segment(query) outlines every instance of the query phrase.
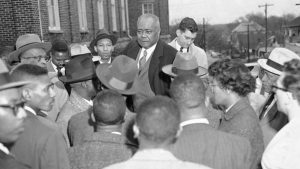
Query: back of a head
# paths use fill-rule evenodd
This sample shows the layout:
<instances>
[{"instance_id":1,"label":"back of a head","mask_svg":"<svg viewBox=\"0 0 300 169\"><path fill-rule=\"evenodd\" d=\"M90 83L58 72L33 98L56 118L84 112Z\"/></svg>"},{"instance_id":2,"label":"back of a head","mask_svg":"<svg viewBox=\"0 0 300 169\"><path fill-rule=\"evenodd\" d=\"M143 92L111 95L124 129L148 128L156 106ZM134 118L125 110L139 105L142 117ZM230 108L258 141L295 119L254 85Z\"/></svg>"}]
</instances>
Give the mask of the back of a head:
<instances>
[{"instance_id":1,"label":"back of a head","mask_svg":"<svg viewBox=\"0 0 300 169\"><path fill-rule=\"evenodd\" d=\"M97 94L93 101L93 113L97 124L108 125L112 125L119 124L123 122L126 110L126 106L125 101L122 95L112 90L103 90Z\"/></svg>"},{"instance_id":2,"label":"back of a head","mask_svg":"<svg viewBox=\"0 0 300 169\"><path fill-rule=\"evenodd\" d=\"M169 98L162 96L156 96L151 98L144 101L139 107L137 113L136 120L136 124L139 129L140 135L138 140L144 139L153 144L157 146L167 144L171 144L176 136L179 129L180 117L179 111L174 101Z\"/></svg>"},{"instance_id":3,"label":"back of a head","mask_svg":"<svg viewBox=\"0 0 300 169\"><path fill-rule=\"evenodd\" d=\"M249 93L254 91L256 86L255 80L250 71L245 65L239 62L230 60L231 59L223 59L216 61L209 66L208 70L209 76L210 76L218 82L223 89L227 89L234 92L240 96L243 97L247 96Z\"/></svg>"},{"instance_id":4,"label":"back of a head","mask_svg":"<svg viewBox=\"0 0 300 169\"><path fill-rule=\"evenodd\" d=\"M201 106L205 106L206 89L201 79L195 75L193 74L189 74L187 75L181 75L175 78L173 82L171 83L170 92L171 97L177 102L179 107L192 108L198 107Z\"/></svg>"},{"instance_id":5,"label":"back of a head","mask_svg":"<svg viewBox=\"0 0 300 169\"><path fill-rule=\"evenodd\" d=\"M192 33L198 32L198 27L195 21L194 20L194 19L187 17L185 17L180 23L178 29L179 29L183 32L186 32L184 31L188 30Z\"/></svg>"},{"instance_id":6,"label":"back of a head","mask_svg":"<svg viewBox=\"0 0 300 169\"><path fill-rule=\"evenodd\" d=\"M294 96L296 96L296 98L299 104L300 104L300 60L298 59L293 59L290 61L285 63L284 66L283 72L285 73L283 80L282 79L282 84L284 88L285 88L292 93L293 93Z\"/></svg>"},{"instance_id":7,"label":"back of a head","mask_svg":"<svg viewBox=\"0 0 300 169\"><path fill-rule=\"evenodd\" d=\"M38 77L43 76L48 76L48 72L47 69L44 68L37 65L29 64L20 64L13 69L10 74L12 79L15 81L25 81L23 80L35 81Z\"/></svg>"}]
</instances>

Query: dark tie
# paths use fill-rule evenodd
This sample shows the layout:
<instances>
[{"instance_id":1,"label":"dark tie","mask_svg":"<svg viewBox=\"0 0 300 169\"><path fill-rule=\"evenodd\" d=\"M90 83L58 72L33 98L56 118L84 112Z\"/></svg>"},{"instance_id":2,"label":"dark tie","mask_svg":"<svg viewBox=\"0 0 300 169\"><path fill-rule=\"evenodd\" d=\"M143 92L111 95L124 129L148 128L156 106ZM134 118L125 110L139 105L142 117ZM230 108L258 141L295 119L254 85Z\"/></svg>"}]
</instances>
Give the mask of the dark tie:
<instances>
[{"instance_id":1,"label":"dark tie","mask_svg":"<svg viewBox=\"0 0 300 169\"><path fill-rule=\"evenodd\" d=\"M61 77L62 76L61 67L57 67L57 77Z\"/></svg>"},{"instance_id":2,"label":"dark tie","mask_svg":"<svg viewBox=\"0 0 300 169\"><path fill-rule=\"evenodd\" d=\"M180 52L183 52L183 47L180 47Z\"/></svg>"}]
</instances>

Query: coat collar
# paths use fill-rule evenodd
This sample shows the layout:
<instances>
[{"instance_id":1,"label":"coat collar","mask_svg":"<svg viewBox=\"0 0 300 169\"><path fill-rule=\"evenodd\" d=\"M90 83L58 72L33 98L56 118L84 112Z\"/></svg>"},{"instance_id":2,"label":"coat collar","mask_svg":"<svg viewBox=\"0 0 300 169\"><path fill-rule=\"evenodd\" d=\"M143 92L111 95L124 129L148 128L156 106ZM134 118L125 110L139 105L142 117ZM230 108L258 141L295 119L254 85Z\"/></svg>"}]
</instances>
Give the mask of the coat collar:
<instances>
[{"instance_id":1,"label":"coat collar","mask_svg":"<svg viewBox=\"0 0 300 169\"><path fill-rule=\"evenodd\" d=\"M236 114L241 113L241 111L249 106L249 100L248 102L247 98L243 98L241 99L232 106L224 115L225 120L231 120Z\"/></svg>"}]
</instances>

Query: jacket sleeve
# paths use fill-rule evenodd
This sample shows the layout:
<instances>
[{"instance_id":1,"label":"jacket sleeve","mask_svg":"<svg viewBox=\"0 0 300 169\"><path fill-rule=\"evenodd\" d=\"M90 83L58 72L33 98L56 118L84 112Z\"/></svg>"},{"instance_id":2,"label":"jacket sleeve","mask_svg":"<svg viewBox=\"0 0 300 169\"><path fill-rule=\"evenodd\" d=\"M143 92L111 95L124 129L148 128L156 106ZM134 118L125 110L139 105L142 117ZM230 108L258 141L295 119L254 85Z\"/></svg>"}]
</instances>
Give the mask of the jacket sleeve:
<instances>
[{"instance_id":1,"label":"jacket sleeve","mask_svg":"<svg viewBox=\"0 0 300 169\"><path fill-rule=\"evenodd\" d=\"M70 166L67 152L67 148L62 135L58 130L53 130L53 132L49 134L42 153L41 152L40 163L40 168L47 169L70 169Z\"/></svg>"}]
</instances>

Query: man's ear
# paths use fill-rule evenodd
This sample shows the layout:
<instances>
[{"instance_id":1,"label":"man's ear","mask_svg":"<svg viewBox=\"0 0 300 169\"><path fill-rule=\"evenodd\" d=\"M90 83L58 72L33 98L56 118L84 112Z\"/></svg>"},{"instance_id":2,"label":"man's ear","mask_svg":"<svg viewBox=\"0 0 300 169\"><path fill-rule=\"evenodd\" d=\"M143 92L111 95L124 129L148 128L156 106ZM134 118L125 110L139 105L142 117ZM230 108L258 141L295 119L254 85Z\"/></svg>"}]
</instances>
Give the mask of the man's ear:
<instances>
[{"instance_id":1,"label":"man's ear","mask_svg":"<svg viewBox=\"0 0 300 169\"><path fill-rule=\"evenodd\" d=\"M138 137L140 133L138 126L135 124L133 126L134 138L138 138Z\"/></svg>"},{"instance_id":2,"label":"man's ear","mask_svg":"<svg viewBox=\"0 0 300 169\"><path fill-rule=\"evenodd\" d=\"M179 35L180 37L182 33L180 29L177 29L176 32L177 38Z\"/></svg>"},{"instance_id":3,"label":"man's ear","mask_svg":"<svg viewBox=\"0 0 300 169\"><path fill-rule=\"evenodd\" d=\"M21 95L25 102L29 101L30 99L31 101L32 95L32 91L28 88L23 88L25 89L21 89Z\"/></svg>"}]
</instances>

